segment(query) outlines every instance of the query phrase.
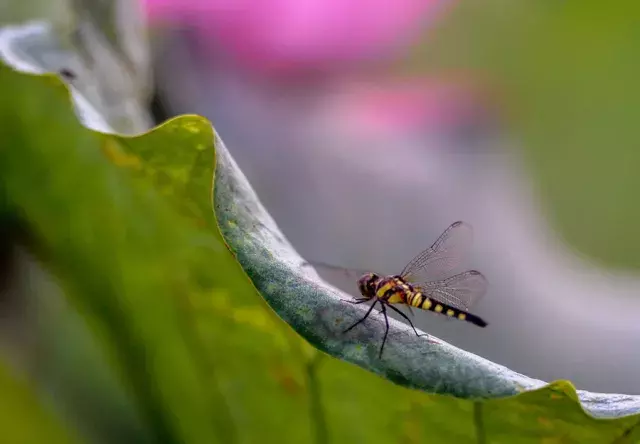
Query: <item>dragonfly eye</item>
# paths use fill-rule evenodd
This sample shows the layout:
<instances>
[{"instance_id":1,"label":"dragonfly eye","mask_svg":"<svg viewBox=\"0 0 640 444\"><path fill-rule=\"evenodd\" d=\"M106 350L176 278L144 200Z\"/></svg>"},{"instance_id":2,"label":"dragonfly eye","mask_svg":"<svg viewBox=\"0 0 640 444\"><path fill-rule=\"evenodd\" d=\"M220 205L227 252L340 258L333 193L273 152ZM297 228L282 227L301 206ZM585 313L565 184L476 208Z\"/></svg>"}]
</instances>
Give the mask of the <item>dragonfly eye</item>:
<instances>
[{"instance_id":1,"label":"dragonfly eye","mask_svg":"<svg viewBox=\"0 0 640 444\"><path fill-rule=\"evenodd\" d=\"M367 285L368 287L371 291L375 291L379 282L380 278L377 274L371 273Z\"/></svg>"},{"instance_id":2,"label":"dragonfly eye","mask_svg":"<svg viewBox=\"0 0 640 444\"><path fill-rule=\"evenodd\" d=\"M368 298L372 298L375 291L375 287L376 283L379 278L376 274L372 273L365 273L358 281L358 287L361 294Z\"/></svg>"}]
</instances>

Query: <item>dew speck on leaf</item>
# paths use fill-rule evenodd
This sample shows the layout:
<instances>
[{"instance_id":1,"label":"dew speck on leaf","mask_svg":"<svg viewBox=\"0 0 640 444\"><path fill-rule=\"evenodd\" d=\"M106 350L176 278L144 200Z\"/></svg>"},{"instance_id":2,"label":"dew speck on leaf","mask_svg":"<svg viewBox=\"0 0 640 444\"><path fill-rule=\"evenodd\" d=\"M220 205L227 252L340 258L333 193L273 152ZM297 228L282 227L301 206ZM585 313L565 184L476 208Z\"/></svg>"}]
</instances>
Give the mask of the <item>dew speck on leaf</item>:
<instances>
[{"instance_id":1,"label":"dew speck on leaf","mask_svg":"<svg viewBox=\"0 0 640 444\"><path fill-rule=\"evenodd\" d=\"M200 132L200 128L198 124L195 122L188 122L183 125L183 128L193 134L196 134Z\"/></svg>"}]
</instances>

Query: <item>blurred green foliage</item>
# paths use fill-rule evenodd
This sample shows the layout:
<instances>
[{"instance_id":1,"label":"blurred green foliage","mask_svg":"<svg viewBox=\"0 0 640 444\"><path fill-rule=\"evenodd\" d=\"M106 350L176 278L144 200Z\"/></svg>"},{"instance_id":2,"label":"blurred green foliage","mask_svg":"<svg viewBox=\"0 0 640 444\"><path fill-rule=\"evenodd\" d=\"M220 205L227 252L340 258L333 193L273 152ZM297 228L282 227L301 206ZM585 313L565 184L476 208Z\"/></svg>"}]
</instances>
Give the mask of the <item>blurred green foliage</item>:
<instances>
[{"instance_id":1,"label":"blurred green foliage","mask_svg":"<svg viewBox=\"0 0 640 444\"><path fill-rule=\"evenodd\" d=\"M638 416L598 421L583 412L569 383L561 383L506 399L474 402L401 388L366 371L319 353L291 330L263 301L225 247L211 209L211 185L215 157L211 124L197 116L185 116L169 121L149 133L131 138L100 134L82 127L73 113L67 89L53 76L26 76L0 66L0 194L4 207L14 212L31 231L33 243L28 247L57 278L68 300L89 326L84 333L93 336L86 346L100 348L104 364L142 420L153 441L166 443L343 442L446 442L572 443L637 442ZM64 442L62 428L41 417L42 411L22 384L0 372L2 420L17 425L22 433L34 433L19 442L44 442L29 425L49 427L46 442ZM67 367L76 379L91 378L85 371L90 367ZM89 387L78 396L101 397L104 391ZM79 423L87 412L78 410L65 413ZM39 391L41 404L57 404Z\"/></svg>"},{"instance_id":2,"label":"blurred green foliage","mask_svg":"<svg viewBox=\"0 0 640 444\"><path fill-rule=\"evenodd\" d=\"M80 442L71 433L62 426L60 419L51 412L51 408L45 408L32 391L26 381L20 379L4 365L0 365L0 391L1 395L0 406L0 433L2 437L2 442L11 443L34 443L69 444Z\"/></svg>"},{"instance_id":3,"label":"blurred green foliage","mask_svg":"<svg viewBox=\"0 0 640 444\"><path fill-rule=\"evenodd\" d=\"M8 24L37 19L46 19L61 23L68 23L70 19L69 6L70 0L31 0L27 1L21 0L4 0L0 5L0 24L4 25Z\"/></svg>"},{"instance_id":4,"label":"blurred green foliage","mask_svg":"<svg viewBox=\"0 0 640 444\"><path fill-rule=\"evenodd\" d=\"M614 267L640 268L640 206L636 205L640 181L637 171L640 164L640 134L636 126L640 118L640 59L638 55L640 3L630 0L608 3L590 1L476 0L458 3L450 17L417 48L411 63L412 69L468 73L470 78L489 88L503 110L504 123L523 149L535 181L552 222L571 245L596 260Z\"/></svg>"}]
</instances>

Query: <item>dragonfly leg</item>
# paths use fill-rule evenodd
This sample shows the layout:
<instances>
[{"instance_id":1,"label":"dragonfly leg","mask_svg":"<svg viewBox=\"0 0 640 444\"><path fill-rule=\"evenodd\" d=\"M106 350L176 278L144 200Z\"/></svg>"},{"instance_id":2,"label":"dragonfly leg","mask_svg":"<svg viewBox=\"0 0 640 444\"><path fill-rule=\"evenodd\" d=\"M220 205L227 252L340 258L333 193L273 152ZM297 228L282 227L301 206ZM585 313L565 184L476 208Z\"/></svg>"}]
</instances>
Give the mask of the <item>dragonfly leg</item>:
<instances>
[{"instance_id":1,"label":"dragonfly leg","mask_svg":"<svg viewBox=\"0 0 640 444\"><path fill-rule=\"evenodd\" d=\"M345 330L344 331L343 333L345 333L349 331L362 322L368 317L378 301L377 299L376 299L367 312L363 318L362 318L354 324Z\"/></svg>"},{"instance_id":2,"label":"dragonfly leg","mask_svg":"<svg viewBox=\"0 0 640 444\"><path fill-rule=\"evenodd\" d=\"M370 300L369 298L357 298L359 299L355 299L355 301L349 300L341 299L341 301L353 304L360 304L366 302Z\"/></svg>"},{"instance_id":3,"label":"dragonfly leg","mask_svg":"<svg viewBox=\"0 0 640 444\"><path fill-rule=\"evenodd\" d=\"M386 307L384 307L388 304L382 303L381 302L382 308L382 312L384 316L385 320L385 323L386 327L384 336L380 350L379 354L379 358L381 359L385 343L386 343L387 336L389 331L389 326L388 317L386 311Z\"/></svg>"},{"instance_id":4,"label":"dragonfly leg","mask_svg":"<svg viewBox=\"0 0 640 444\"><path fill-rule=\"evenodd\" d=\"M414 313L410 305L406 305L406 306L408 309L411 316L414 317Z\"/></svg>"},{"instance_id":5,"label":"dragonfly leg","mask_svg":"<svg viewBox=\"0 0 640 444\"><path fill-rule=\"evenodd\" d=\"M428 334L419 334L409 318L401 311L395 307L391 305L389 305L389 307L399 314L405 319L407 320L415 333L418 337L424 336L428 336Z\"/></svg>"}]
</instances>

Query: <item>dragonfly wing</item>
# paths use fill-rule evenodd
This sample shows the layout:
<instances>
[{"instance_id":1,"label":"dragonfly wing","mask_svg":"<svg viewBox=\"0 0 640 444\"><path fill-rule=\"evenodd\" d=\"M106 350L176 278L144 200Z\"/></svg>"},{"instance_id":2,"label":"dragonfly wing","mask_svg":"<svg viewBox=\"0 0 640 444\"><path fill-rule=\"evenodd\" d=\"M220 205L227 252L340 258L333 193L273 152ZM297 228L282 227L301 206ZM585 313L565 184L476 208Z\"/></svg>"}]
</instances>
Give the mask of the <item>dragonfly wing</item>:
<instances>
[{"instance_id":1,"label":"dragonfly wing","mask_svg":"<svg viewBox=\"0 0 640 444\"><path fill-rule=\"evenodd\" d=\"M459 265L471 244L473 239L473 232L470 225L462 221L458 221L449 226L435 242L431 247L423 251L414 258L404 269L400 275L407 280L413 282L436 280L440 279L451 272L455 268Z\"/></svg>"},{"instance_id":2,"label":"dragonfly wing","mask_svg":"<svg viewBox=\"0 0 640 444\"><path fill-rule=\"evenodd\" d=\"M470 307L479 301L486 292L488 286L488 282L482 273L475 270L470 270L442 280L423 283L424 284L414 285L429 297L440 302L447 304L464 311L469 311Z\"/></svg>"},{"instance_id":3,"label":"dragonfly wing","mask_svg":"<svg viewBox=\"0 0 640 444\"><path fill-rule=\"evenodd\" d=\"M349 268L328 264L323 262L315 261L308 261L302 266L310 266L314 268L318 271L329 276L346 277L355 281L356 281L363 275L371 271L369 270L365 270Z\"/></svg>"}]
</instances>

